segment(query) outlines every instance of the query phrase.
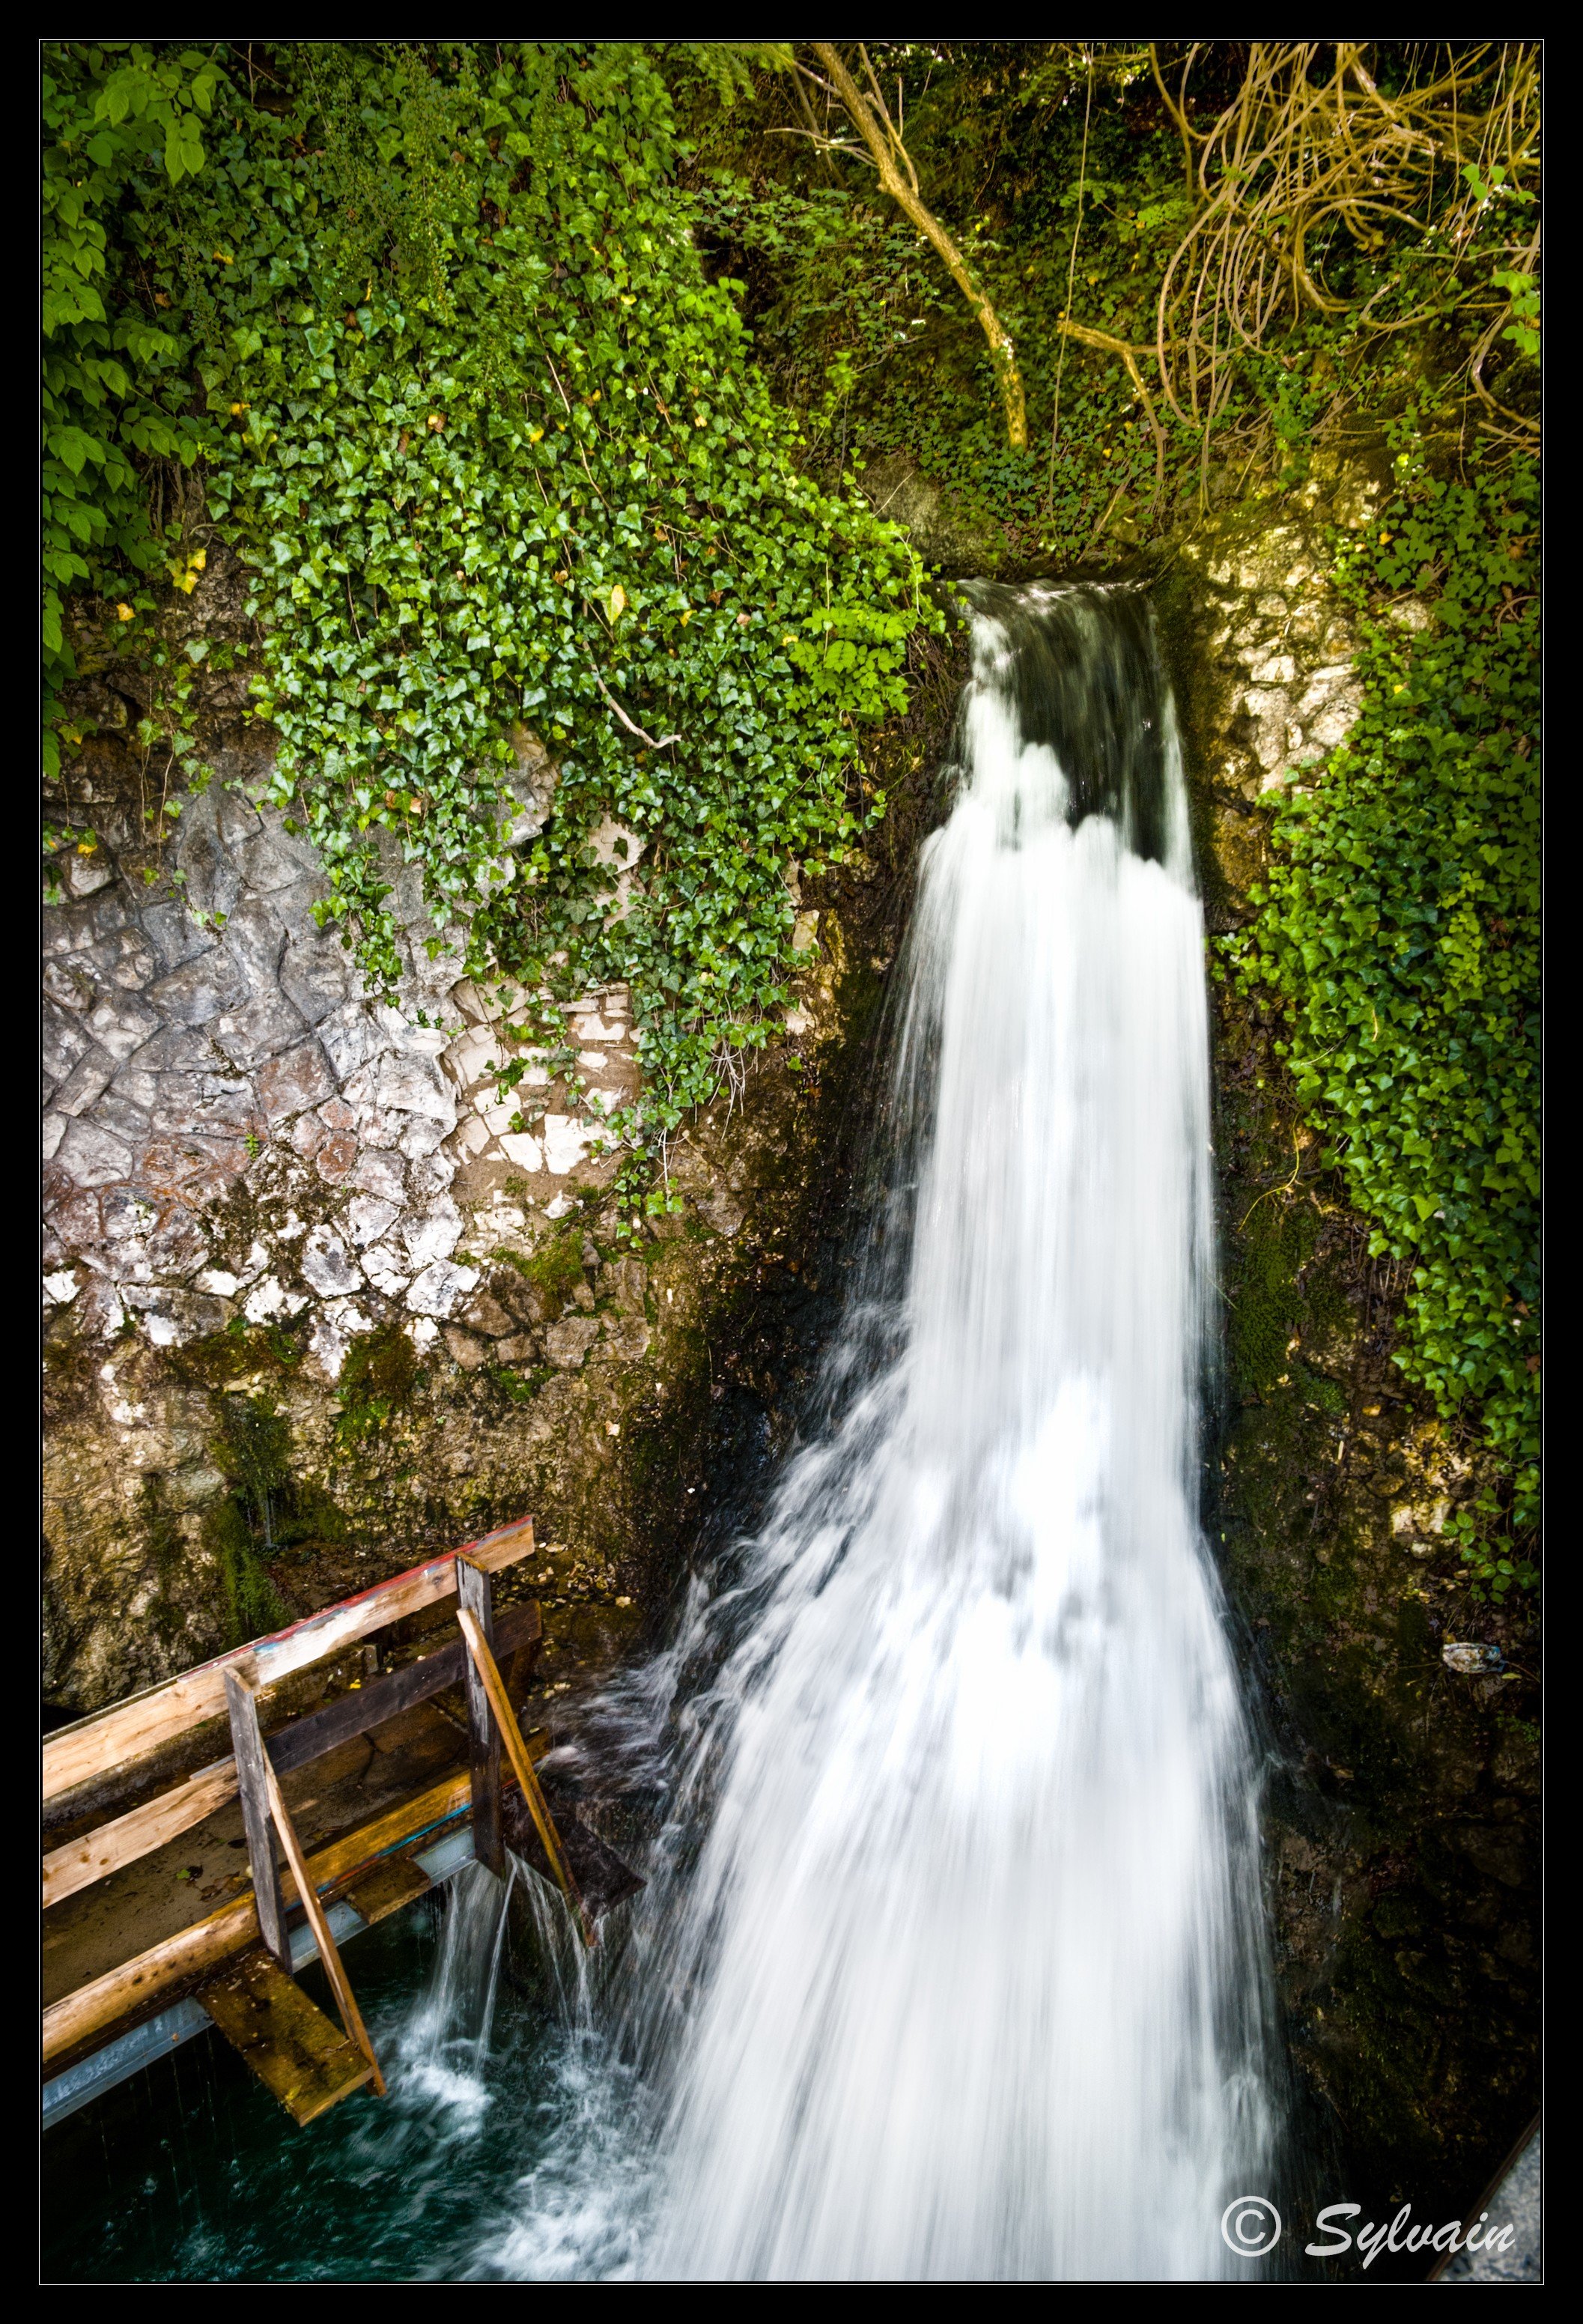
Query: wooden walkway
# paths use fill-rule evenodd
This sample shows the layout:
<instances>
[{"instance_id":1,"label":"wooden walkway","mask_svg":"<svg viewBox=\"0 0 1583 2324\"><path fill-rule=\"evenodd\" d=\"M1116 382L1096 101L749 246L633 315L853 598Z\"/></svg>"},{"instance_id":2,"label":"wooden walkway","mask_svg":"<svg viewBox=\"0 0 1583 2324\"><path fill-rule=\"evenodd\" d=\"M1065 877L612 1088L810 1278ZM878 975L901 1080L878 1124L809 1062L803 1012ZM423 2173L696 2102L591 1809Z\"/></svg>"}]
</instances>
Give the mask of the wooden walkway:
<instances>
[{"instance_id":1,"label":"wooden walkway","mask_svg":"<svg viewBox=\"0 0 1583 2324\"><path fill-rule=\"evenodd\" d=\"M50 1735L43 1743L43 2064L45 2123L58 2119L196 2032L216 2025L297 2121L306 2122L360 2088L383 2091L382 2072L341 1958L341 1946L474 1859L502 1874L508 1847L558 1885L590 1945L602 1915L642 1883L562 1802L551 1803L536 1772L548 1736L520 1731L516 1711L543 1640L536 1602L494 1611L491 1581L533 1551L533 1524L525 1519ZM314 1957L322 1960L340 2022L330 2019L293 1980Z\"/></svg>"}]
</instances>

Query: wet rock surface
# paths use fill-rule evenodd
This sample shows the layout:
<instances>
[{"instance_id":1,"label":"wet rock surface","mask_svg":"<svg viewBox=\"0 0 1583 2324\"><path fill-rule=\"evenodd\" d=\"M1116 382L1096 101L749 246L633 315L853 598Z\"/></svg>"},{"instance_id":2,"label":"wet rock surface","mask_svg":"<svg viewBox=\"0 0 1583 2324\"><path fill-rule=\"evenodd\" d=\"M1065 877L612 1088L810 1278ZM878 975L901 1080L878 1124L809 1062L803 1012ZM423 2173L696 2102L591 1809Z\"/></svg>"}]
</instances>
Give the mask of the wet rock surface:
<instances>
[{"instance_id":1,"label":"wet rock surface","mask_svg":"<svg viewBox=\"0 0 1583 2324\"><path fill-rule=\"evenodd\" d=\"M1518 1597L1495 1607L1475 1597L1445 1526L1480 1481L1477 1434L1442 1423L1393 1364L1407 1272L1368 1255L1368 1232L1295 1103L1272 1042L1279 1029L1223 984L1212 987L1226 1357L1219 1422L1205 1475L1210 1528L1227 1574L1269 1751L1265 1840L1280 1998L1296 2081L1296 2138L1318 2201L1348 2197L1443 2219L1464 2211L1536 2107L1539 1642L1532 1606ZM1302 782L1358 712L1351 629L1326 581L1334 532L1360 523L1389 484L1385 459L1337 471L1285 501L1221 512L1161 566L1153 590L1178 690L1210 930L1239 927L1268 857L1268 805L1283 787Z\"/></svg>"}]
</instances>

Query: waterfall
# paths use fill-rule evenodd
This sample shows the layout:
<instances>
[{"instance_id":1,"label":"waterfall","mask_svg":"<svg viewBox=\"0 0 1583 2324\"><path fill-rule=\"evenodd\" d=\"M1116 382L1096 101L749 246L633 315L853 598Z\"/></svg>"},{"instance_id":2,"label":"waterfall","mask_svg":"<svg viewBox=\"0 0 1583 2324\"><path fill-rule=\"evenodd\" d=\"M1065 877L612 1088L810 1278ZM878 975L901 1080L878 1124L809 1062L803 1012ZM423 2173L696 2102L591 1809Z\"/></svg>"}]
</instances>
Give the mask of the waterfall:
<instances>
[{"instance_id":1,"label":"waterfall","mask_svg":"<svg viewBox=\"0 0 1583 2324\"><path fill-rule=\"evenodd\" d=\"M1201 1392L1210 1351L1213 1252L1203 936L1174 721L1146 603L1129 590L979 590L954 810L925 848L894 1055L883 1230L843 1354L853 1380L841 1422L791 1463L765 1529L694 1627L726 1641L713 1680L688 1709L681 1799L706 1825L642 1954L665 2111L645 2272L678 2277L1201 2278L1248 2272L1219 2232L1231 2197L1265 2192L1272 2135L1251 1759L1216 1576L1197 1518Z\"/></svg>"},{"instance_id":2,"label":"waterfall","mask_svg":"<svg viewBox=\"0 0 1583 2324\"><path fill-rule=\"evenodd\" d=\"M670 1821L621 1969L607 1987L617 2043L644 2086L630 2140L647 2157L621 2197L637 2213L621 2272L666 2278L1210 2279L1255 2272L1220 2236L1229 2202L1269 2192L1275 2131L1252 1761L1217 1577L1199 1521L1201 1398L1212 1351L1213 1237L1203 934L1175 724L1146 599L1127 589L974 590L973 669L959 720L953 810L926 845L898 997L870 1252L832 1359L832 1420L787 1466L762 1530L698 1584L672 1651L627 1683L630 1746L669 1722ZM521 2218L492 2264L564 2273L567 2254ZM587 2178L609 2181L609 2138L588 2145Z\"/></svg>"}]
</instances>

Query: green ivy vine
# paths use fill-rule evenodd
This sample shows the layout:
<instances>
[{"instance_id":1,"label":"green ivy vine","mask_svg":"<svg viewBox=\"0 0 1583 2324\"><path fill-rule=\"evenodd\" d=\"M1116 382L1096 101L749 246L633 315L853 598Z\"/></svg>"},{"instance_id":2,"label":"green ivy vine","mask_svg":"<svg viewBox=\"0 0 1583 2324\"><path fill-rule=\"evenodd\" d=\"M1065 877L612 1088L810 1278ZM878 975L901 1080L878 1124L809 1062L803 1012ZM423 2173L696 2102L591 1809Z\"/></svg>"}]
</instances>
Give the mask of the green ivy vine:
<instances>
[{"instance_id":1,"label":"green ivy vine","mask_svg":"<svg viewBox=\"0 0 1583 2324\"><path fill-rule=\"evenodd\" d=\"M861 730L905 706L907 640L933 613L904 539L856 499L824 492L799 473L793 427L768 399L730 284L704 279L666 83L641 48L276 50L278 76L255 101L216 69L202 170L178 187L151 155L124 209L126 299L148 299L184 327L208 515L246 558L264 650L257 709L279 732L274 798L318 849L332 890L326 907L375 991L392 991L403 966L391 910L390 844L422 869L435 951L461 929L467 971L561 997L616 975L632 982L647 1087L641 1136L651 1141L714 1092L726 1049L763 1044L789 999L790 869L839 861L886 806L863 770ZM559 774L548 825L516 838L511 778L529 733L549 751ZM85 85L106 69L98 52L69 52Z\"/></svg>"},{"instance_id":2,"label":"green ivy vine","mask_svg":"<svg viewBox=\"0 0 1583 2324\"><path fill-rule=\"evenodd\" d=\"M1498 1596L1535 1580L1540 1394L1538 906L1540 880L1538 481L1530 464L1485 465L1465 476L1431 474L1413 412L1399 425L1395 497L1337 557L1336 586L1362 619L1363 715L1311 788L1287 792L1275 816L1276 862L1252 930L1225 942L1244 987L1273 990L1292 1029L1279 1047L1372 1229L1371 1250L1412 1264L1400 1365L1449 1417L1471 1416L1495 1456L1499 1478L1451 1521L1477 1583Z\"/></svg>"}]
</instances>

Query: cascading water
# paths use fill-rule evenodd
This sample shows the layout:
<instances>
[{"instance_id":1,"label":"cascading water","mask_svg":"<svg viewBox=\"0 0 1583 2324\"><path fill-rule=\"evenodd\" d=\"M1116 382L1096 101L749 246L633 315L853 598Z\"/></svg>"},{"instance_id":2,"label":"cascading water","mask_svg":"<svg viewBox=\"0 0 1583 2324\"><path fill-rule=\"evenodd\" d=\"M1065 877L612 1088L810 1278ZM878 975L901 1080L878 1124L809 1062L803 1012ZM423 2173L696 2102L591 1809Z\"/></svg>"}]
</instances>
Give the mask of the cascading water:
<instances>
[{"instance_id":1,"label":"cascading water","mask_svg":"<svg viewBox=\"0 0 1583 2324\"><path fill-rule=\"evenodd\" d=\"M764 1527L701 1581L672 1647L606 1698L589 1764L662 1783L667 1818L627 1932L590 1958L537 1875L519 1886L535 1932L498 2014L508 1891L475 1867L453 1888L427 1998L410 2001L423 1932L393 1921L365 1942L389 1980L369 2003L391 2095L294 2132L247 2076L198 2093L198 2135L170 2178L175 2238L150 2226L143 2135L128 2145L93 2240L70 2190L72 2254L102 2279L133 2273L1046 2279L1246 2276L1219 2232L1229 2200L1270 2192L1275 2129L1250 1761L1215 1574L1196 1518L1198 1442L1212 1286L1205 990L1181 766L1146 601L1128 590L976 590L975 673L963 698L954 811L928 844L903 970L870 1249L832 1358L830 1424L787 1467ZM221 2101L241 2127L216 2139L206 2126Z\"/></svg>"},{"instance_id":2,"label":"cascading water","mask_svg":"<svg viewBox=\"0 0 1583 2324\"><path fill-rule=\"evenodd\" d=\"M645 1999L637 2031L665 2107L641 2273L707 2277L1206 2278L1234 2268L1219 2227L1228 2200L1265 2188L1272 2143L1252 1767L1216 1579L1197 1518L1199 1433L1213 1263L1203 940L1173 718L1146 604L1132 591L980 590L955 810L925 848L895 1062L886 1231L842 1360L860 1377L827 1439L797 1455L729 1589L699 1607L669 1668L718 1656L714 1679L684 1708L676 1830L704 1826L637 1935Z\"/></svg>"}]
</instances>

